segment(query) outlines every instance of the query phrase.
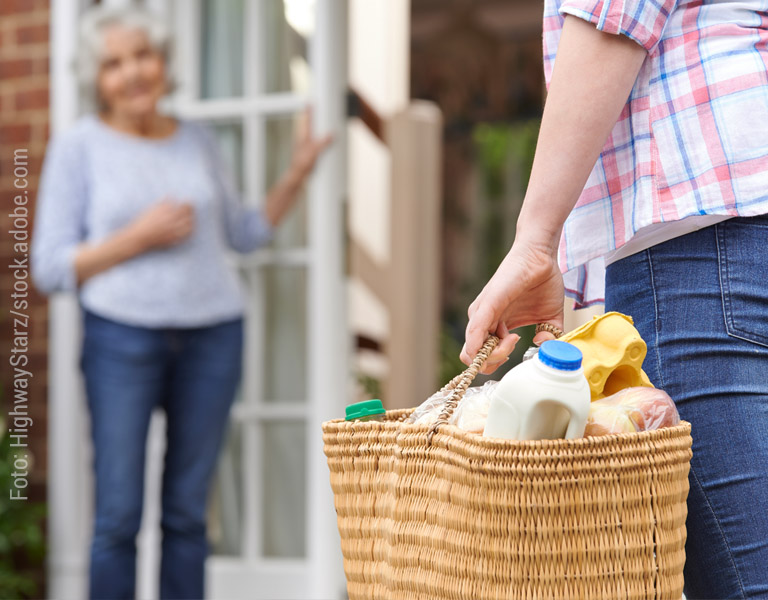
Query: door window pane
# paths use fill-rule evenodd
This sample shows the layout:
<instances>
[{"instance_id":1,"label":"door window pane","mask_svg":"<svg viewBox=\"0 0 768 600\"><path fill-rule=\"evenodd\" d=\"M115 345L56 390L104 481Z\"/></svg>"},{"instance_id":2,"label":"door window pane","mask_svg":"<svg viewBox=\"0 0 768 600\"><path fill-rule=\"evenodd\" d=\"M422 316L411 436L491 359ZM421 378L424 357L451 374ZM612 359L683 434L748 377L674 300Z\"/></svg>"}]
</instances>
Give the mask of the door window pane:
<instances>
[{"instance_id":1,"label":"door window pane","mask_svg":"<svg viewBox=\"0 0 768 600\"><path fill-rule=\"evenodd\" d=\"M268 422L262 428L263 434L264 480L262 486L264 495L263 510L263 548L265 557L296 558L305 557L306 507L306 425L302 422Z\"/></svg>"},{"instance_id":2,"label":"door window pane","mask_svg":"<svg viewBox=\"0 0 768 600\"><path fill-rule=\"evenodd\" d=\"M242 96L244 87L244 44L245 0L202 0L201 9L201 63L200 96L205 99Z\"/></svg>"},{"instance_id":3,"label":"door window pane","mask_svg":"<svg viewBox=\"0 0 768 600\"><path fill-rule=\"evenodd\" d=\"M265 93L284 92L307 93L309 86L309 71L307 59L307 47L314 28L315 0L262 0L264 23L264 49L266 58L264 89Z\"/></svg>"},{"instance_id":4,"label":"door window pane","mask_svg":"<svg viewBox=\"0 0 768 600\"><path fill-rule=\"evenodd\" d=\"M266 121L266 183L268 189L282 177L290 166L297 129L300 125L301 117L291 117L273 118ZM306 184L297 202L291 211L280 224L276 231L272 246L278 249L307 246L307 219Z\"/></svg>"},{"instance_id":5,"label":"door window pane","mask_svg":"<svg viewBox=\"0 0 768 600\"><path fill-rule=\"evenodd\" d=\"M243 516L242 508L243 488L242 423L232 423L228 431L217 466L208 515L209 533L213 554L235 556L240 554L242 546Z\"/></svg>"},{"instance_id":6,"label":"door window pane","mask_svg":"<svg viewBox=\"0 0 768 600\"><path fill-rule=\"evenodd\" d=\"M265 368L264 397L267 402L302 402L306 399L307 357L307 332L306 311L307 277L305 267L276 266L263 268L266 304L265 327L265 350L266 361Z\"/></svg>"},{"instance_id":7,"label":"door window pane","mask_svg":"<svg viewBox=\"0 0 768 600\"><path fill-rule=\"evenodd\" d=\"M233 123L219 123L214 126L214 130L219 146L222 155L226 163L226 167L235 179L237 189L242 191L244 188L243 157L243 128L241 123L231 122Z\"/></svg>"}]
</instances>

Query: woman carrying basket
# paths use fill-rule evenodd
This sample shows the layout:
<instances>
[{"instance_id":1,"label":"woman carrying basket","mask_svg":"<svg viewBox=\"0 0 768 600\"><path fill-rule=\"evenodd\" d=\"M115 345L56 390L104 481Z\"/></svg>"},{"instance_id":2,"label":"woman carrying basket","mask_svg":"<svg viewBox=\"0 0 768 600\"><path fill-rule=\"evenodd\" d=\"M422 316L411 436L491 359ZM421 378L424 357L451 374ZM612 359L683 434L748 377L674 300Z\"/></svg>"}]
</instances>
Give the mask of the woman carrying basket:
<instances>
[{"instance_id":1,"label":"woman carrying basket","mask_svg":"<svg viewBox=\"0 0 768 600\"><path fill-rule=\"evenodd\" d=\"M768 596L768 198L768 3L764 0L705 2L694 0L544 0L544 66L549 89L533 167L513 247L471 306L462 360L468 364L491 332L503 338L484 369L492 373L506 358L519 338L508 330L541 321L562 328L564 291L576 299L576 308L604 301L607 310L630 314L649 348L644 368L654 385L666 390L676 402L681 418L692 423L693 453L689 482L685 580L687 598L764 598ZM542 331L536 342L552 336Z\"/></svg>"}]
</instances>

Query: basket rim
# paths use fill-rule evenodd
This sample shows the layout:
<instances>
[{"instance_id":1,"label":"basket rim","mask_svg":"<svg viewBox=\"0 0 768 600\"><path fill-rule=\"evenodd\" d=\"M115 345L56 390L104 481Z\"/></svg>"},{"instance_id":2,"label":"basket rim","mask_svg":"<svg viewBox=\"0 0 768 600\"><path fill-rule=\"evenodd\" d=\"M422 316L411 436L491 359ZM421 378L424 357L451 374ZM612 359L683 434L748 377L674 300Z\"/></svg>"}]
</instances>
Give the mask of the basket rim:
<instances>
[{"instance_id":1,"label":"basket rim","mask_svg":"<svg viewBox=\"0 0 768 600\"><path fill-rule=\"evenodd\" d=\"M615 447L619 445L628 445L661 443L676 438L690 436L692 423L681 419L678 425L639 432L626 432L571 439L517 440L485 437L481 434L469 432L449 424L441 426L434 438L445 436L461 440L474 446L490 450L509 450L514 448L522 451L545 450L551 451L588 449L593 450L603 447ZM347 421L342 418L323 422L322 429L324 434L359 433L378 431L383 432L396 432L400 435L412 434L424 438L424 446L428 445L426 440L432 425L421 425L403 422L414 408L390 410L386 412L384 421Z\"/></svg>"}]
</instances>

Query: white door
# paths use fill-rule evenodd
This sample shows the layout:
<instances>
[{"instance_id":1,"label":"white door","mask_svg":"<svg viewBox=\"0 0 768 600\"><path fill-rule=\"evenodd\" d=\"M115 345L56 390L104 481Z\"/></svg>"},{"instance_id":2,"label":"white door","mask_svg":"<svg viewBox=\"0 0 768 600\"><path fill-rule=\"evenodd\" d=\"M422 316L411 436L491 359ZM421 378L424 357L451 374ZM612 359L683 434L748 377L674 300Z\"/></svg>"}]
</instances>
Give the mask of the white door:
<instances>
[{"instance_id":1,"label":"white door","mask_svg":"<svg viewBox=\"0 0 768 600\"><path fill-rule=\"evenodd\" d=\"M239 260L250 298L246 343L245 374L220 467L211 516L214 553L206 568L209 598L334 598L343 595L344 584L327 468L322 452L320 422L340 414L345 404L348 332L344 306L343 215L344 174L343 139L346 68L346 0L176 0L170 13L177 28L179 88L175 96L176 110L184 116L213 123L247 202L259 203L289 164L296 122L309 102L313 105L316 132L337 131L337 142L320 163L305 197L279 230L272 245Z\"/></svg>"}]
</instances>

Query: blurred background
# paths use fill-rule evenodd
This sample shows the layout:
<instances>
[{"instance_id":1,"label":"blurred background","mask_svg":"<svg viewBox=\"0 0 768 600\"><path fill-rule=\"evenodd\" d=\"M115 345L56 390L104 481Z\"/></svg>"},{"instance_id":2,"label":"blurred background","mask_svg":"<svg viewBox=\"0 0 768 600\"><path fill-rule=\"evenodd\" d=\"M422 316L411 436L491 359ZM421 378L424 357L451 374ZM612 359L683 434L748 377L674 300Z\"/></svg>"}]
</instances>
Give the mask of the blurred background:
<instances>
[{"instance_id":1,"label":"blurred background","mask_svg":"<svg viewBox=\"0 0 768 600\"><path fill-rule=\"evenodd\" d=\"M143 0L175 33L172 74L177 84L164 109L172 114L213 125L246 202L257 204L289 163L296 121L306 106L312 104L318 133L335 131L337 141L319 164L302 200L269 246L237 260L249 294L245 372L217 475L209 519L213 553L206 566L208 598L342 598L344 577L320 429L321 421L341 416L346 403L379 396L388 408L415 406L463 368L459 361L468 307L511 246L533 156L544 97L541 49L541 0ZM92 500L88 422L77 363L80 329L76 298L61 294L48 301L33 293L29 313L30 401L29 502L7 501L11 449L3 439L0 478L6 483L0 502L0 597L85 598ZM13 200L14 149L28 149L29 195L33 199L48 137L69 127L85 110L72 70L78 18L92 0L4 0L0 6L0 195L2 204L0 250L5 266L16 256L8 233ZM139 598L154 599L158 567L160 466L163 453L163 414L155 415L148 443L146 504L139 544ZM13 325L7 307L13 284L11 270L0 269L3 415L10 405L7 371ZM516 364L532 337L528 327L507 369ZM567 314L566 331L594 313ZM100 0L117 6L130 0Z\"/></svg>"}]
</instances>

